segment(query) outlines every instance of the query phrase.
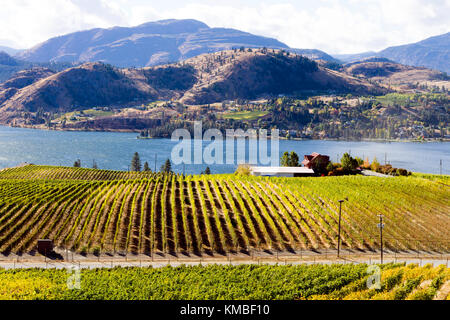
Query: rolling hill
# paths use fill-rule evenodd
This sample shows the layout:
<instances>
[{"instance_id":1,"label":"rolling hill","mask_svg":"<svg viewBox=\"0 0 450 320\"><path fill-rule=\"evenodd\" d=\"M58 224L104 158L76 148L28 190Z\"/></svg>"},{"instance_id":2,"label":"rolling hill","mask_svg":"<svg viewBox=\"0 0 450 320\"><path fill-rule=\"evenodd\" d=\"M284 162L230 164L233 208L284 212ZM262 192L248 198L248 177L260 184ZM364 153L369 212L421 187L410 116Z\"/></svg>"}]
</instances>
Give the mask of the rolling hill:
<instances>
[{"instance_id":1,"label":"rolling hill","mask_svg":"<svg viewBox=\"0 0 450 320\"><path fill-rule=\"evenodd\" d=\"M385 58L372 57L367 59L346 64L344 67L345 72L354 76L362 77L388 85L396 85L400 88L406 89L417 84L431 84L450 88L450 78L444 73L434 70L421 67L416 67L400 64Z\"/></svg>"},{"instance_id":2,"label":"rolling hill","mask_svg":"<svg viewBox=\"0 0 450 320\"><path fill-rule=\"evenodd\" d=\"M270 96L300 92L356 93L361 94L386 92L386 90L354 77L318 66L316 62L301 56L278 50L231 50L202 55L175 64L137 69L133 68L120 69L101 63L88 63L43 77L36 74L36 80L27 79L28 85L21 88L11 88L6 85L0 86L0 95L5 97L0 103L0 122L9 123L15 118L20 118L23 112L37 112L40 107L46 112L69 111L90 108L97 106L123 106L157 100L175 99L187 104L204 104L239 98L252 99L262 96ZM8 83L16 83L19 79L11 79Z\"/></svg>"}]
</instances>

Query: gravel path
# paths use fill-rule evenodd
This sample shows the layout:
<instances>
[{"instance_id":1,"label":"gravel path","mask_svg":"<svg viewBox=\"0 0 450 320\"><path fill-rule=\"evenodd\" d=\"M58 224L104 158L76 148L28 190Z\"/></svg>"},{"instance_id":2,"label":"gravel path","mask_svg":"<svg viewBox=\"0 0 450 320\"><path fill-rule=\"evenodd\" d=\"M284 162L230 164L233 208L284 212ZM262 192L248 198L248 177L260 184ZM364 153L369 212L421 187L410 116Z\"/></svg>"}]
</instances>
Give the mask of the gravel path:
<instances>
[{"instance_id":1,"label":"gravel path","mask_svg":"<svg viewBox=\"0 0 450 320\"><path fill-rule=\"evenodd\" d=\"M215 264L230 265L253 264L278 264L282 265L289 264L295 265L302 264L354 264L358 263L375 264L380 263L380 252L364 253L340 251L342 257L338 258L335 249L324 252L304 251L271 253L254 251L249 254L234 254L226 256L206 256L202 257L181 255L177 257L169 255L156 255L152 257L142 255L122 256L114 256L102 255L98 257L93 255L83 256L70 253L65 254L61 251L62 260L51 260L39 255L33 256L29 255L21 256L12 255L6 256L0 255L0 268L10 269L17 268L71 268L75 267L82 268L92 268L135 267L156 267L190 265L206 265ZM399 263L404 262L408 264L415 263L420 266L431 264L435 266L442 265L449 267L450 254L433 254L422 252L405 252L401 253L385 252L383 263Z\"/></svg>"},{"instance_id":2,"label":"gravel path","mask_svg":"<svg viewBox=\"0 0 450 320\"><path fill-rule=\"evenodd\" d=\"M361 173L362 175L369 176L383 177L387 178L391 178L394 176L382 174L374 171L368 170L362 170Z\"/></svg>"}]
</instances>

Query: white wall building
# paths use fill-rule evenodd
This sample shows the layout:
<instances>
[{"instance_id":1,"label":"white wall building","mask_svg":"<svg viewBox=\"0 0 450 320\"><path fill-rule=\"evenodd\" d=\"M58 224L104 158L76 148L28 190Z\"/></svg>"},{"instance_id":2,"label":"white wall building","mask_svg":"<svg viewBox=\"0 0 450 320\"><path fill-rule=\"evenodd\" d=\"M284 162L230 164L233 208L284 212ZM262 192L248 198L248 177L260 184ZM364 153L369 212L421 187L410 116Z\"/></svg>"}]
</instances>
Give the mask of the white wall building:
<instances>
[{"instance_id":1,"label":"white wall building","mask_svg":"<svg viewBox=\"0 0 450 320\"><path fill-rule=\"evenodd\" d=\"M265 167L251 166L251 174L255 176L262 176L285 177L293 177L310 176L314 176L314 170L304 167Z\"/></svg>"}]
</instances>

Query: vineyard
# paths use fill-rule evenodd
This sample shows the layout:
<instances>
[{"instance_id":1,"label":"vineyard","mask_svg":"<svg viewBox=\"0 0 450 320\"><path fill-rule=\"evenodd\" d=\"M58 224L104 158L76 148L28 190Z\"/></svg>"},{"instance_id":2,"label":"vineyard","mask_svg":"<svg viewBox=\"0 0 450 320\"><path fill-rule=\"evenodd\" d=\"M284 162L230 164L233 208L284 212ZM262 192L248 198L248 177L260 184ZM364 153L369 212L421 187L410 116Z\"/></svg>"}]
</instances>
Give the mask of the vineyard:
<instances>
[{"instance_id":1,"label":"vineyard","mask_svg":"<svg viewBox=\"0 0 450 320\"><path fill-rule=\"evenodd\" d=\"M138 179L147 178L153 175L149 172L135 172L106 170L100 170L76 167L64 167L46 166L26 165L26 166L14 168L7 168L0 171L0 179L14 179L18 180L23 179L31 180L35 179L58 180L97 180L101 181L108 180L117 180Z\"/></svg>"},{"instance_id":2,"label":"vineyard","mask_svg":"<svg viewBox=\"0 0 450 320\"><path fill-rule=\"evenodd\" d=\"M378 214L384 214L384 248L398 251L417 250L446 253L450 252L450 190L447 184L419 177L405 177L385 178L356 176L312 178L274 178L219 175L186 176L171 174L127 172L61 167L36 166L0 170L0 252L6 254L32 252L38 239L52 239L57 247L70 249L80 253L135 254L224 254L228 252L248 253L248 249L269 250L317 250L337 247L339 211L339 199L349 197L342 207L341 236L343 247L359 251L378 249L380 245L378 223Z\"/></svg>"},{"instance_id":3,"label":"vineyard","mask_svg":"<svg viewBox=\"0 0 450 320\"><path fill-rule=\"evenodd\" d=\"M145 300L149 299L168 300L195 300L199 299L214 300L225 299L266 300L320 299L334 300L349 299L354 300L367 299L400 300L450 300L450 269L442 265L438 267L397 264L381 265L379 286L368 288L367 284L369 279L374 273L365 264L349 265L319 265L281 266L257 265L189 267L140 268L86 269L81 270L79 287L71 290L67 287L68 271L53 269L0 270L0 299L26 299L115 300L120 299Z\"/></svg>"}]
</instances>

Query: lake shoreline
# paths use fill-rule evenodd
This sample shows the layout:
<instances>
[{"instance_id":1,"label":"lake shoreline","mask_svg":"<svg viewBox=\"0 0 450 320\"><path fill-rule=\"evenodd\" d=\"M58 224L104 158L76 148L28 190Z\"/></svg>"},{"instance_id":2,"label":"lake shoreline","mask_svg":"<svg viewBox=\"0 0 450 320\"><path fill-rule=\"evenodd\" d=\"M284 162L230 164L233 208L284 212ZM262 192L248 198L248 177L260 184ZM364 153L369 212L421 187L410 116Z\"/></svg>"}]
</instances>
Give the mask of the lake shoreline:
<instances>
[{"instance_id":1,"label":"lake shoreline","mask_svg":"<svg viewBox=\"0 0 450 320\"><path fill-rule=\"evenodd\" d=\"M200 155L191 141L192 147L185 150L189 153L185 167L177 161L176 152L181 150L174 148L180 143L167 138L137 139L137 134L127 132L32 130L25 128L5 127L0 125L0 168L16 166L21 163L28 163L67 166L72 166L76 160L80 159L83 167L92 167L95 162L100 169L119 170L127 170L134 152L138 152L142 163L147 162L153 171L160 168L168 158L172 160L172 167L175 172L190 174L198 174L208 166L214 174L234 172L243 155L237 158L238 152L245 152L245 161L250 162L250 145L248 141L244 144L239 144L238 139L234 139L234 159L232 165L227 159L226 141L223 141L223 152L215 162L210 162L211 140L205 140L202 144L201 159L194 163L194 154ZM284 152L296 152L302 160L304 155L315 152L330 156L330 161L339 162L345 152L363 159L367 158L371 161L376 157L380 163L388 163L397 168L404 168L412 172L439 173L449 174L450 153L449 142L445 141L426 141L426 143L416 143L397 141L364 141L293 139L281 139L275 145L278 149L279 156L274 158L279 160ZM257 150L258 165L279 165L274 160L266 161L263 154L259 155ZM272 142L267 141L267 156L271 157ZM175 150L175 159L172 155Z\"/></svg>"},{"instance_id":2,"label":"lake shoreline","mask_svg":"<svg viewBox=\"0 0 450 320\"><path fill-rule=\"evenodd\" d=\"M324 141L347 142L370 142L389 143L394 142L409 143L413 143L444 142L442 143L450 142L450 138L437 138L433 139L429 138L423 140L417 139L373 139L366 138L357 140L353 139L327 138L323 139L305 138L291 138L279 137L279 140L294 141ZM92 129L84 130L86 129L78 129L70 128L66 129L58 128L44 128L32 126L11 126L0 124L0 127L5 127L21 129L30 129L44 131L72 132L93 132L98 133L102 132L117 133L139 133L143 130L113 129L104 129L100 130ZM171 137L142 137L138 135L136 138L140 140L168 139ZM267 139L269 140L272 138L268 135ZM205 141L210 141L208 140L202 140Z\"/></svg>"}]
</instances>

